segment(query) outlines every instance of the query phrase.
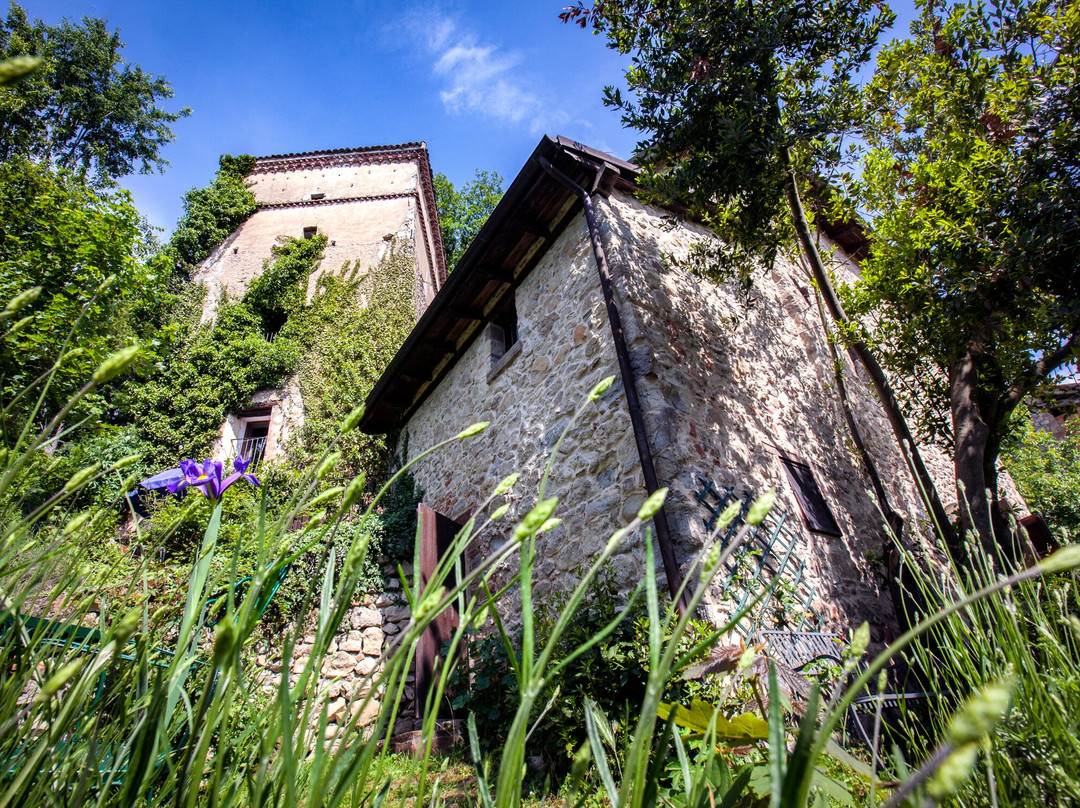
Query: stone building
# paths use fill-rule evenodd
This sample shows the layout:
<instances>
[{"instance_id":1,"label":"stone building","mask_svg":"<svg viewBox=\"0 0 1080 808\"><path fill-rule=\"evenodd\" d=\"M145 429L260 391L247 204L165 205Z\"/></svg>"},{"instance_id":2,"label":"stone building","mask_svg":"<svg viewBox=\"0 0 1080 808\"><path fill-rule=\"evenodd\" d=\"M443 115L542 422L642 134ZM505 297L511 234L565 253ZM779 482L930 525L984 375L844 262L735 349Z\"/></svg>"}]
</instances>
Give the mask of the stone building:
<instances>
[{"instance_id":1,"label":"stone building","mask_svg":"<svg viewBox=\"0 0 1080 808\"><path fill-rule=\"evenodd\" d=\"M436 208L433 179L425 143L393 145L258 157L246 180L260 207L218 246L200 266L194 278L207 287L203 310L203 322L212 320L223 296L241 297L250 282L261 273L275 243L283 236L306 238L323 235L328 239L321 263L308 280L309 298L321 273L338 271L347 261L358 267L360 276L377 266L390 249L408 247L414 255L416 275L415 307L419 318L446 279L446 268ZM216 459L227 460L241 453L270 459L277 455L288 435L302 421L303 409L298 385L288 382L283 388L258 391L245 408L228 416L213 451Z\"/></svg>"},{"instance_id":2,"label":"stone building","mask_svg":"<svg viewBox=\"0 0 1080 808\"><path fill-rule=\"evenodd\" d=\"M588 409L559 454L545 496L558 496L561 525L539 537L537 597L573 585L580 567L597 554L612 531L632 518L646 496L646 479L670 488L665 530L656 524L658 551L669 582L678 582L707 541L716 515L723 506L775 487L779 503L736 568L721 573L706 602L707 617L719 622L750 592L779 576L781 585L743 630L769 625L843 631L868 619L877 641L888 641L898 626L886 565L891 545L873 495L873 470L889 506L904 518L906 541L919 541L928 534L917 492L867 379L850 357L834 348L809 275L788 258L756 271L749 308L742 289L699 279L681 263L693 245L712 238L708 229L635 199L634 166L565 139L544 138L510 186L504 198L369 396L362 429L374 433L405 431L411 456L479 420L492 422L482 435L452 445L414 467L428 507L458 523L473 515L501 478L522 471L505 531L533 505L542 468L561 431L594 384L614 374L619 381ZM819 236L841 282L859 271L847 252L859 246L848 231ZM642 579L645 556L640 535L612 559L617 582L628 589ZM600 246L610 275L611 294L604 293L595 246ZM585 190L595 211L592 230L574 183ZM927 461L947 480L944 458L928 451Z\"/></svg>"}]
</instances>

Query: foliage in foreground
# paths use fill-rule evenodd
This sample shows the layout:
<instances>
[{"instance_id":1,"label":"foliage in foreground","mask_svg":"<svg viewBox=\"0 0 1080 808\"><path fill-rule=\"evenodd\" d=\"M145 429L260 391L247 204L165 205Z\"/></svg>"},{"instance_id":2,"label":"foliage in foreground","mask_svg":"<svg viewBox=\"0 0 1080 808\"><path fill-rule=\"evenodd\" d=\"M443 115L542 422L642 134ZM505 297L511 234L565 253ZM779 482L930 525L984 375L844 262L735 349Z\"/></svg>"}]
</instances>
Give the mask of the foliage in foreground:
<instances>
[{"instance_id":1,"label":"foliage in foreground","mask_svg":"<svg viewBox=\"0 0 1080 808\"><path fill-rule=\"evenodd\" d=\"M997 597L978 601L934 627L926 641L913 646L912 663L931 698L929 716L910 714L906 729L910 740L919 745L928 734L939 735L946 730L952 706L962 694L977 691L996 681L1013 681L1013 703L1003 720L981 745L981 760L975 775L954 798L956 806L1076 805L1080 800L1080 576L1072 570L1018 583ZM998 578L994 565L979 548L971 547L970 563L951 572L968 592L989 585ZM942 585L943 578L916 566L909 557L913 576L931 610L941 608L955 596Z\"/></svg>"},{"instance_id":2,"label":"foliage in foreground","mask_svg":"<svg viewBox=\"0 0 1080 808\"><path fill-rule=\"evenodd\" d=\"M171 538L168 528L154 539L139 537L145 552L127 559L125 597L102 597L105 588L82 573L90 537L108 517L108 508L75 506L85 487L129 470L134 457L82 469L35 509L4 507L0 548L0 664L6 675L0 682L0 793L5 805L193 805L211 798L217 805L383 805L390 790L388 744L417 642L436 615L453 604L461 616L446 658L454 660L469 631L488 623L513 658L511 719L501 741L482 749L475 718L468 722L477 798L485 808L517 808L525 798L524 775L529 738L571 663L607 641L639 603L644 602L646 676L641 703L617 727L592 698L579 711L586 737L571 767L571 784L596 790L616 808L763 804L799 808L834 798L851 805L856 798L824 768L830 755L865 773L869 793L876 793L875 773L837 747L832 737L851 704L896 656L924 636L1002 596L1031 588L1043 574L1061 575L1080 565L1080 547L1073 546L1007 579L989 580L978 592L938 603L934 612L861 670L856 667L870 635L866 627L855 633L843 676L827 700L814 685L804 703L785 705L775 666L767 665L768 707L730 718L721 707L680 709L665 703L672 678L731 629L727 625L686 642L691 618L713 578L772 506L768 495L753 505L735 539L725 548L709 543L692 564L686 616L661 601L651 538L642 528L664 501L666 490L647 499L631 523L614 533L551 618L537 621L532 596L538 535L557 524L558 501L544 493L563 441L579 436L578 419L614 380L599 383L554 446L531 509L500 548L464 573L460 562L506 508L497 505L517 483L514 476L501 483L453 541L428 581L404 581L413 620L386 649L356 712L338 729L328 722L328 701L320 688L322 662L360 583L374 533L367 528L380 499L359 512L366 486L362 475L342 487L329 483L338 460L337 439L291 484L279 516L268 513L264 494L253 531L254 576L238 588L243 543L225 532L225 503L213 499L183 597L163 607L153 601L144 559ZM1009 713L1015 677L1000 680L988 669L973 696L941 729L924 764L910 772L899 761L892 804L934 805L963 788L986 738ZM312 645L301 671L263 691L245 649L257 630L271 594L288 567L314 551L324 575L308 577L302 600L313 609L314 627L297 624L280 638L284 659L305 638ZM137 352L127 349L103 361L87 384L37 432L27 430L6 446L0 465L0 498L6 504L57 426L85 395L131 367ZM643 542L645 579L626 606L587 633L575 631L586 596L623 542ZM515 565L521 623L512 640L491 589L501 567ZM409 798L439 804L436 768L425 754ZM442 703L453 666L441 668L427 703ZM723 746L750 742L757 750L748 757L720 755ZM378 694L384 698L373 723L360 727L365 707ZM428 709L422 737L430 745L436 729L435 711ZM362 415L357 407L339 425L349 435ZM466 440L486 428L477 423L450 440ZM737 515L737 503L718 521L717 534ZM117 494L121 497L138 479L128 473ZM345 542L346 519L360 524Z\"/></svg>"}]
</instances>

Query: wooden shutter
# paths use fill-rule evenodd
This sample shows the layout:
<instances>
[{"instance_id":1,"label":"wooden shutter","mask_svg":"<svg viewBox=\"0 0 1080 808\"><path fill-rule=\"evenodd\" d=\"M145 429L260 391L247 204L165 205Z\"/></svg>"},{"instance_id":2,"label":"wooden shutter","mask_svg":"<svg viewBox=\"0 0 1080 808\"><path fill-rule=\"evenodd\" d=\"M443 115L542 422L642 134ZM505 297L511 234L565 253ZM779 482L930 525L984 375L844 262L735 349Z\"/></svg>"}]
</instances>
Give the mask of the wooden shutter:
<instances>
[{"instance_id":1,"label":"wooden shutter","mask_svg":"<svg viewBox=\"0 0 1080 808\"><path fill-rule=\"evenodd\" d=\"M780 458L803 517L804 523L810 531L838 537L842 535L840 528L819 488L809 465L781 455Z\"/></svg>"},{"instance_id":2,"label":"wooden shutter","mask_svg":"<svg viewBox=\"0 0 1080 808\"><path fill-rule=\"evenodd\" d=\"M423 717L424 706L436 673L436 661L439 657L444 643L450 640L458 625L459 617L456 609L451 607L439 614L418 641L415 657L415 703L416 717ZM433 574L440 558L445 554L461 526L457 522L420 503L418 507L418 517L420 529L420 577L422 592ZM449 589L457 584L456 577L452 572L443 585Z\"/></svg>"}]
</instances>

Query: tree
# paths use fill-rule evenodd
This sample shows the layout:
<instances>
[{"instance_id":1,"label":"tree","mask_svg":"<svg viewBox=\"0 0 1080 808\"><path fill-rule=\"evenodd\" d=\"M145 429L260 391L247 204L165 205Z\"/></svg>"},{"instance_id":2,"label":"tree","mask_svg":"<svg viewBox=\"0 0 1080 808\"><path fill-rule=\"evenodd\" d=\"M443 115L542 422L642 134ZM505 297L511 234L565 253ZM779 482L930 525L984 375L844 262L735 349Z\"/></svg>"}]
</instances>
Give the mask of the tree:
<instances>
[{"instance_id":1,"label":"tree","mask_svg":"<svg viewBox=\"0 0 1080 808\"><path fill-rule=\"evenodd\" d=\"M500 200L503 193L503 180L499 173L477 170L473 180L456 189L443 173L435 174L435 190L439 215L439 221L449 271L455 266Z\"/></svg>"},{"instance_id":2,"label":"tree","mask_svg":"<svg viewBox=\"0 0 1080 808\"><path fill-rule=\"evenodd\" d=\"M792 228L829 313L847 334L851 326L819 254L798 189L801 178L825 174L844 158L844 137L861 123L860 92L852 77L870 58L880 33L894 17L878 0L734 0L717 4L708 0L598 0L590 9L579 3L563 12L561 19L605 33L609 46L633 58L625 79L636 100L625 99L620 89L606 88L604 103L622 111L624 124L646 133L634 156L644 169L640 181L647 195L661 201L679 201L714 228L723 242L708 273L716 281L759 263L772 263L781 247L791 244ZM849 344L868 373L938 528L948 536L949 520L883 369L862 339L855 337Z\"/></svg>"},{"instance_id":3,"label":"tree","mask_svg":"<svg viewBox=\"0 0 1080 808\"><path fill-rule=\"evenodd\" d=\"M875 331L865 334L890 368L909 379L925 432L952 446L963 525L977 532L987 547L1007 531L999 506L997 462L1015 408L1058 368L1080 356L1080 51L1080 5L1074 0L995 0L989 5L924 0L910 38L883 49L868 96L871 114L864 132L871 147L859 185L861 202L872 215L873 251L850 298L853 310L875 321Z\"/></svg>"},{"instance_id":4,"label":"tree","mask_svg":"<svg viewBox=\"0 0 1080 808\"><path fill-rule=\"evenodd\" d=\"M50 386L44 411L52 413L84 382L108 353L144 335L145 322L135 313L144 301L153 300L161 290L161 278L146 266L148 246L144 238L141 220L126 192L107 193L89 189L75 177L17 157L0 164L0 300L6 301L30 288L41 287L40 296L18 316L29 318L16 333L8 335L0 346L0 396L5 402L56 362L61 345L78 351L67 354ZM116 276L111 286L98 295L99 286L110 276Z\"/></svg>"},{"instance_id":5,"label":"tree","mask_svg":"<svg viewBox=\"0 0 1080 808\"><path fill-rule=\"evenodd\" d=\"M171 113L158 106L174 94L166 79L146 73L137 65L125 63L120 53L123 47L117 31L110 31L105 20L85 16L80 23L64 22L52 27L39 20L30 22L24 9L12 2L5 20L0 21L0 60L33 53L43 59L39 68L16 84L0 89L0 160L23 156L106 182L137 171L147 174L166 165L160 149L175 138L169 125L191 113L187 108Z\"/></svg>"}]
</instances>

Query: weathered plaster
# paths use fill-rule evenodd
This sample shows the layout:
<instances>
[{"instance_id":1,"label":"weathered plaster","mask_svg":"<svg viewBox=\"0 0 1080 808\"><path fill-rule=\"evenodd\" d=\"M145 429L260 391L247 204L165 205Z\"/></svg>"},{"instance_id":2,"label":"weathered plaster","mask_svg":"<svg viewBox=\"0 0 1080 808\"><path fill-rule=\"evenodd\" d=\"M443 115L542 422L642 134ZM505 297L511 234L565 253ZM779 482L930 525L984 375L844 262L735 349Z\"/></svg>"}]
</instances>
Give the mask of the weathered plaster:
<instances>
[{"instance_id":1,"label":"weathered plaster","mask_svg":"<svg viewBox=\"0 0 1080 808\"><path fill-rule=\"evenodd\" d=\"M412 251L416 265L415 307L418 317L434 295L437 284L432 258L436 245L420 173L422 168L416 149L377 157L384 162L365 162L369 154L315 154L287 159L266 158L258 160L246 180L260 207L209 255L197 270L195 279L206 286L201 321L211 321L223 299L241 297L253 279L261 274L275 244L283 237L303 238L307 227L328 238L321 263L308 279L307 293L310 300L321 274L340 272L346 266L360 278L372 270L393 250L406 246ZM274 405L264 460L278 458L289 435L303 423L303 407L298 382L293 377L282 390L260 391L247 406ZM240 420L234 413L225 420L213 449L215 459L231 460L233 440L237 437Z\"/></svg>"}]
</instances>

